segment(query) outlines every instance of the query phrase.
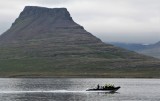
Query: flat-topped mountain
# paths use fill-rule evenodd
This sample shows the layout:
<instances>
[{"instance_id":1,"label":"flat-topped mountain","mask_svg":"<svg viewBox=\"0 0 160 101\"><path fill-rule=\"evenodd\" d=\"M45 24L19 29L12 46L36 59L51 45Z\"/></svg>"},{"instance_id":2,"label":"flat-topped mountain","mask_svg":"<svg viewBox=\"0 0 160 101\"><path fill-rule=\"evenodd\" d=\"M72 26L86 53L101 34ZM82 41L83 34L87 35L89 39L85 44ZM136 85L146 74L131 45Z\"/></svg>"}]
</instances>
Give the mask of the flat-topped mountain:
<instances>
[{"instance_id":1,"label":"flat-topped mountain","mask_svg":"<svg viewBox=\"0 0 160 101\"><path fill-rule=\"evenodd\" d=\"M58 31L62 29L68 29L72 30L73 29L78 29L75 31L82 30L80 29L84 30L83 27L75 23L72 19L72 18L66 8L59 8L49 9L49 8L26 6L23 11L20 15L12 25L10 29L8 31L1 35L0 40L2 42L7 43L5 42L21 41L25 41L35 39L45 38L49 38L50 36L50 35L56 34L56 31Z\"/></svg>"},{"instance_id":2,"label":"flat-topped mountain","mask_svg":"<svg viewBox=\"0 0 160 101\"><path fill-rule=\"evenodd\" d=\"M104 43L99 39L94 36L90 33L86 31L83 27L73 21L73 20L66 8L48 8L32 6L26 6L19 16L12 25L11 28L4 33L0 37L0 76L7 77L22 76L33 77L58 76L68 77L66 76L81 77L85 76L90 77L160 77L160 72L159 74L160 66L160 61L157 59L149 57L142 55L107 44Z\"/></svg>"}]
</instances>

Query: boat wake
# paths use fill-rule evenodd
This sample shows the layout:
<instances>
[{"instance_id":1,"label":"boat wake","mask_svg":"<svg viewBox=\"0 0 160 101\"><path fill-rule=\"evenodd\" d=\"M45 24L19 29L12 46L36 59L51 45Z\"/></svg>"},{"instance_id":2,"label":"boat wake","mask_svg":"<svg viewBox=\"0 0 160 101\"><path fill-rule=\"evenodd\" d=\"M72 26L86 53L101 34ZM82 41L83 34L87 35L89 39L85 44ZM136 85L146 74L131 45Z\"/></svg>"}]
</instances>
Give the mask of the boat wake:
<instances>
[{"instance_id":1,"label":"boat wake","mask_svg":"<svg viewBox=\"0 0 160 101\"><path fill-rule=\"evenodd\" d=\"M42 90L37 90L33 91L0 91L0 94L9 94L22 93L88 93L101 92L107 92L105 91L85 91L87 90L78 91L64 90L52 90L48 91Z\"/></svg>"}]
</instances>

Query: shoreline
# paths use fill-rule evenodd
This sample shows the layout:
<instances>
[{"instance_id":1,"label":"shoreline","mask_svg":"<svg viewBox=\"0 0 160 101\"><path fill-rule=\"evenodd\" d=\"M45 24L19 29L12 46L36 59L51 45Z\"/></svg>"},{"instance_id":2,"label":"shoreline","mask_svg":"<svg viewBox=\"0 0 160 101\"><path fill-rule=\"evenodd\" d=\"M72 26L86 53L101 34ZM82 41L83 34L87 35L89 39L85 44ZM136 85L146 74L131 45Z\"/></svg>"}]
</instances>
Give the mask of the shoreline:
<instances>
[{"instance_id":1,"label":"shoreline","mask_svg":"<svg viewBox=\"0 0 160 101\"><path fill-rule=\"evenodd\" d=\"M107 77L101 76L96 77L86 76L20 76L8 77L4 76L6 77L0 76L0 78L14 78L12 79L17 78L31 78L35 79L44 78L61 78L59 79L63 78L61 79L66 78L76 78L74 79L78 78L76 79L82 78L84 79L87 78L85 79L90 78L98 78L96 79L100 78L103 79L107 78L116 79L160 79L160 77L109 77L105 76Z\"/></svg>"},{"instance_id":2,"label":"shoreline","mask_svg":"<svg viewBox=\"0 0 160 101\"><path fill-rule=\"evenodd\" d=\"M136 72L137 73L133 72L123 73L114 72L110 73L112 72L104 73L86 73L88 74L84 73L45 73L47 72L41 73L31 73L27 72L27 73L2 73L0 74L0 78L151 78L155 79L156 78L160 79L160 73L153 73L155 72L148 73L144 73L144 72L142 73L138 72L140 73Z\"/></svg>"}]
</instances>

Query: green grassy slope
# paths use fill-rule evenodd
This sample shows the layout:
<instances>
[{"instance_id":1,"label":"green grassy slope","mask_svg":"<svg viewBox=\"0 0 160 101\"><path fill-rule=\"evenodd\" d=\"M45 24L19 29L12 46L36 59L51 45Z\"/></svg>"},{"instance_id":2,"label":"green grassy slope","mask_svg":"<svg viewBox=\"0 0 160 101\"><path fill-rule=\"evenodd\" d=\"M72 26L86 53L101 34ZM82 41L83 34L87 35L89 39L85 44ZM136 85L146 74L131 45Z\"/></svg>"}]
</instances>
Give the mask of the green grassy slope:
<instances>
[{"instance_id":1,"label":"green grassy slope","mask_svg":"<svg viewBox=\"0 0 160 101\"><path fill-rule=\"evenodd\" d=\"M159 70L159 61L155 59L148 57L140 55L136 53L121 49L118 48L111 45L106 45L102 43L86 44L81 43L77 44L78 42L73 44L72 41L70 44L66 42L62 43L58 43L54 45L53 43L49 43L48 40L41 42L38 39L37 42L34 39L34 45L31 40L27 43L22 43L18 45L16 44L17 45L12 44L11 46L7 45L7 46L0 47L0 76L14 77L15 76L42 76L40 77L49 76L77 76L84 77L82 76L97 77L158 77L160 72L156 72Z\"/></svg>"}]
</instances>

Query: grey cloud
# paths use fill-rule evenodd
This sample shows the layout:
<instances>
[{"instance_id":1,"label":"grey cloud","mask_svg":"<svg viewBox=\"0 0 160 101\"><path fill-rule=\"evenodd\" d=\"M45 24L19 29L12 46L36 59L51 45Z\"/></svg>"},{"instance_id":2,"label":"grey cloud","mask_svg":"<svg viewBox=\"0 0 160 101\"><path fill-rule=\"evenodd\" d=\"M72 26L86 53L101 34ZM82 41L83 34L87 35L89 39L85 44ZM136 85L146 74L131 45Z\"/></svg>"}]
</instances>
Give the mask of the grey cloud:
<instances>
[{"instance_id":1,"label":"grey cloud","mask_svg":"<svg viewBox=\"0 0 160 101\"><path fill-rule=\"evenodd\" d=\"M33 3L36 3L42 5L57 5L67 3L72 1L74 0L33 0L35 1L32 0Z\"/></svg>"}]
</instances>

